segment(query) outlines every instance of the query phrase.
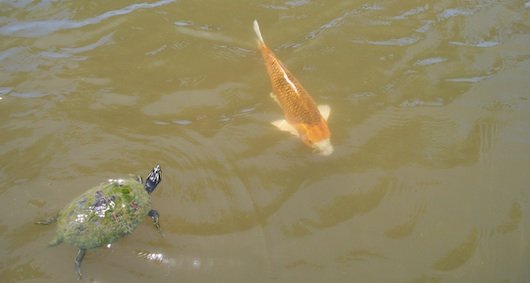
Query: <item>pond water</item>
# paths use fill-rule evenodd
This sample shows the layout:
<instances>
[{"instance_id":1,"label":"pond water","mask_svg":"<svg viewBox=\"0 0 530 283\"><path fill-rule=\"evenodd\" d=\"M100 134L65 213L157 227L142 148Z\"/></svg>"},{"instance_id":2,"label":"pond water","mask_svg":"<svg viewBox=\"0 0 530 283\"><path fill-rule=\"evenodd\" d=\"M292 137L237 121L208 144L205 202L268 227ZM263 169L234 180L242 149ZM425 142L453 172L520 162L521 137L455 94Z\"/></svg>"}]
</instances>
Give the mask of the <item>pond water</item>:
<instances>
[{"instance_id":1,"label":"pond water","mask_svg":"<svg viewBox=\"0 0 530 283\"><path fill-rule=\"evenodd\" d=\"M287 1L49 1L0 1L0 249L1 282L72 282L76 280L73 261L78 249L67 244L48 248L56 227L35 225L35 221L51 216L84 191L108 179L135 174L145 176L157 162L162 166L162 182L152 196L152 205L160 212L161 233L156 232L148 218L130 235L109 246L88 251L82 266L84 282L526 282L530 281L530 2L477 0ZM266 42L318 103L331 106L329 125L335 150L329 157L315 154L296 137L276 129L270 122L282 118L282 111L269 96L271 88L252 28L252 20L257 19Z\"/></svg>"}]
</instances>

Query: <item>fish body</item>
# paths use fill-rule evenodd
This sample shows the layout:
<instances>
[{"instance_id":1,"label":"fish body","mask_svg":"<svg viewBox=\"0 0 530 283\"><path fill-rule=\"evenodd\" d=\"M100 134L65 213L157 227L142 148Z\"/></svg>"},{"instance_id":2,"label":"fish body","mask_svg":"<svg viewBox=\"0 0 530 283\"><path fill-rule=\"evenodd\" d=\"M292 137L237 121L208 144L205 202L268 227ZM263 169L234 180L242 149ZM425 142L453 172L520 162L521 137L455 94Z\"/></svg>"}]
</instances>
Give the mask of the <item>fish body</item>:
<instances>
[{"instance_id":1,"label":"fish body","mask_svg":"<svg viewBox=\"0 0 530 283\"><path fill-rule=\"evenodd\" d=\"M253 27L258 40L258 46L262 54L271 83L273 92L271 94L272 98L277 102L284 112L285 120L279 120L272 123L281 130L289 132L301 138L303 142L323 155L328 155L333 152L333 148L330 142L330 131L327 124L327 119L330 112L330 107L326 105L318 106L310 95L276 56L269 47L265 44L259 28L258 22L254 20Z\"/></svg>"}]
</instances>

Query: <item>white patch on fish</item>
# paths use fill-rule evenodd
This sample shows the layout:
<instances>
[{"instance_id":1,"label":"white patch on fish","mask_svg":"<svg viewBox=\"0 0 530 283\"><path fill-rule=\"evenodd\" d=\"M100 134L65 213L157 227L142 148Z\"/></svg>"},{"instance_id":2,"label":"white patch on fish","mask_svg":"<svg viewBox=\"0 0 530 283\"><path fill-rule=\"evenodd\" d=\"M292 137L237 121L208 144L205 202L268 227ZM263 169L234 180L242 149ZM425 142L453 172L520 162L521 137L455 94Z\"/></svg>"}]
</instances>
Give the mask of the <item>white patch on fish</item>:
<instances>
[{"instance_id":1,"label":"white patch on fish","mask_svg":"<svg viewBox=\"0 0 530 283\"><path fill-rule=\"evenodd\" d=\"M298 137L299 137L299 134L297 130L288 122L284 119L280 119L282 120L277 120L270 123L275 126L282 131L285 131L290 133Z\"/></svg>"}]
</instances>

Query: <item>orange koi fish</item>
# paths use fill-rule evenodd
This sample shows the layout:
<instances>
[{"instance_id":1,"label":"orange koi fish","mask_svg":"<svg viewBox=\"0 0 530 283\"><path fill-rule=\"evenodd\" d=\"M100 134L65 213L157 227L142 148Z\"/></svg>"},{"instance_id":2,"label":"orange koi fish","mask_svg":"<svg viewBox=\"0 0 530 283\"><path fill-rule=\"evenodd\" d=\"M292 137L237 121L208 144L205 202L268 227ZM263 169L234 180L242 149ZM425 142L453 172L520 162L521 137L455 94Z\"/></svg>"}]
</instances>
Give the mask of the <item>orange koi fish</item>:
<instances>
[{"instance_id":1,"label":"orange koi fish","mask_svg":"<svg viewBox=\"0 0 530 283\"><path fill-rule=\"evenodd\" d=\"M277 102L284 112L285 120L279 120L271 123L283 131L287 131L301 138L303 142L323 155L329 155L333 152L333 148L330 142L330 132L327 123L330 111L330 107L326 105L317 106L313 99L303 87L285 67L272 51L265 43L261 34L258 22L254 20L253 25L258 41L258 45L264 59L267 71L271 81L273 92L269 95Z\"/></svg>"}]
</instances>

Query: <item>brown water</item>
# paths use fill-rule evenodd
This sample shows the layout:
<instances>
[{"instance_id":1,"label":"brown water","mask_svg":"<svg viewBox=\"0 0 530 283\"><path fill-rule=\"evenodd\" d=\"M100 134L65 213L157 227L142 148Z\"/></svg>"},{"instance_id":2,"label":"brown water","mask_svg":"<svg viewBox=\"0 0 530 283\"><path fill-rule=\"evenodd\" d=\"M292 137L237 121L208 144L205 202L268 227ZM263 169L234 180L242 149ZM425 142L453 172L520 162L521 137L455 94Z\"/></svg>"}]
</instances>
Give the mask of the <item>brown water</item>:
<instances>
[{"instance_id":1,"label":"brown water","mask_svg":"<svg viewBox=\"0 0 530 283\"><path fill-rule=\"evenodd\" d=\"M153 1L135 5L132 1L19 1L0 2L0 250L0 277L2 282L75 282L73 264L76 248L65 244L51 248L46 245L54 237L54 226L38 226L32 222L50 216L83 191L109 178L146 173L158 162L163 168L163 181L152 197L153 206L160 212L163 234L157 233L147 218L135 232L110 246L88 251L82 269L86 282L530 282L530 1L395 1L309 1ZM313 154L302 142L269 124L282 116L280 108L269 98L270 87L252 29L252 19L258 19L265 39L318 103L331 105L330 127L335 151L329 158Z\"/></svg>"}]
</instances>

